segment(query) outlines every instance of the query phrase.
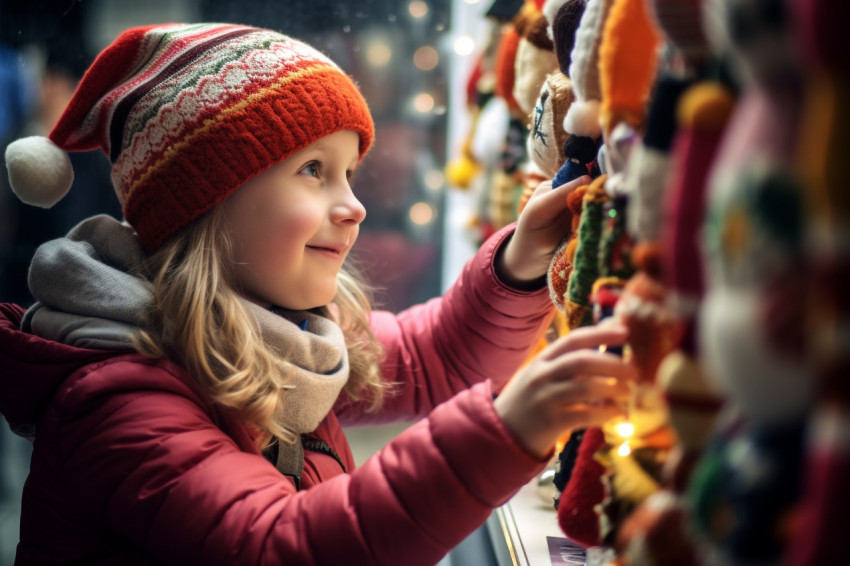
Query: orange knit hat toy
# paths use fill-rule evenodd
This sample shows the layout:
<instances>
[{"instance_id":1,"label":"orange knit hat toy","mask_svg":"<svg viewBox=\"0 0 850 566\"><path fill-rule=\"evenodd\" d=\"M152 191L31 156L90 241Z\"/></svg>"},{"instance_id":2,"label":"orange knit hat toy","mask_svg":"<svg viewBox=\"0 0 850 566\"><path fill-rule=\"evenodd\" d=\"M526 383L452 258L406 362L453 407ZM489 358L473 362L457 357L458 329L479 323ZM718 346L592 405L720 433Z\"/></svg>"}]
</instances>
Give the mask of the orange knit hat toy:
<instances>
[{"instance_id":1,"label":"orange knit hat toy","mask_svg":"<svg viewBox=\"0 0 850 566\"><path fill-rule=\"evenodd\" d=\"M99 54L81 81L66 110L47 138L36 136L18 140L7 147L6 158L12 188L22 201L49 209L69 191L74 175L66 152L100 149L111 159L113 184L128 222L135 228L145 249L152 252L184 226L226 198L243 183L302 148L335 131L352 130L358 134L361 160L372 144L375 129L367 105L354 82L328 58L307 44L269 30L230 24L165 24L127 29Z\"/></svg>"}]
</instances>

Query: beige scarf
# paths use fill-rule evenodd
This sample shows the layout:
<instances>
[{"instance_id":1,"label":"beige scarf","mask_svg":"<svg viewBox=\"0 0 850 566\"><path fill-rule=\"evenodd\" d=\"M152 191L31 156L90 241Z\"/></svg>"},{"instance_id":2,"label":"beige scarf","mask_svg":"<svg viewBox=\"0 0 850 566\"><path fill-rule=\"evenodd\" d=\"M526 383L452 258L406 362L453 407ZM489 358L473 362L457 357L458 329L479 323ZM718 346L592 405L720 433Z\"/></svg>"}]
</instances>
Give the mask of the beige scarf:
<instances>
[{"instance_id":1,"label":"beige scarf","mask_svg":"<svg viewBox=\"0 0 850 566\"><path fill-rule=\"evenodd\" d=\"M349 372L348 358L342 331L334 322L320 315L306 311L291 311L276 307L269 310L242 299L243 305L258 324L265 344L282 359L280 372L285 373L285 385L282 391L284 425L297 434L307 433L315 430L331 409L348 378ZM299 323L305 325L303 330Z\"/></svg>"},{"instance_id":2,"label":"beige scarf","mask_svg":"<svg viewBox=\"0 0 850 566\"><path fill-rule=\"evenodd\" d=\"M282 389L283 403L283 424L298 435L314 431L329 412L346 382L349 374L348 358L342 331L334 322L320 315L306 311L292 311L277 307L268 310L243 299L242 304L258 324L265 345L282 358L281 372L285 374L285 385ZM293 444L287 444L278 439L275 445L264 451L264 455L273 462L281 473L292 477L299 490L304 461L303 437Z\"/></svg>"}]
</instances>

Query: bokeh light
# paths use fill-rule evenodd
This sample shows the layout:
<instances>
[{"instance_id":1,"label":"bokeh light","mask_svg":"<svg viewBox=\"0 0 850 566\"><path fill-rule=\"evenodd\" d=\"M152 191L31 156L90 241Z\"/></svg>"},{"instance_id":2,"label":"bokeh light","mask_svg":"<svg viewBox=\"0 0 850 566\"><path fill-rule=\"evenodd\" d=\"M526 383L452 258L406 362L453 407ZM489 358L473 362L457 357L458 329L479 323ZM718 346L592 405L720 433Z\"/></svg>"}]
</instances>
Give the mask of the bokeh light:
<instances>
[{"instance_id":1,"label":"bokeh light","mask_svg":"<svg viewBox=\"0 0 850 566\"><path fill-rule=\"evenodd\" d=\"M421 225L427 224L433 221L435 216L435 210L429 203L420 201L412 205L409 210L409 217L414 224Z\"/></svg>"},{"instance_id":2,"label":"bokeh light","mask_svg":"<svg viewBox=\"0 0 850 566\"><path fill-rule=\"evenodd\" d=\"M435 191L445 187L445 174L439 169L432 169L425 174L424 179L424 183L427 188Z\"/></svg>"},{"instance_id":3,"label":"bokeh light","mask_svg":"<svg viewBox=\"0 0 850 566\"><path fill-rule=\"evenodd\" d=\"M425 71L429 71L435 68L439 62L439 55L435 48L431 46L422 46L416 50L413 56L413 60L416 67Z\"/></svg>"},{"instance_id":4,"label":"bokeh light","mask_svg":"<svg viewBox=\"0 0 850 566\"><path fill-rule=\"evenodd\" d=\"M423 1L419 0L415 0L409 4L408 9L411 16L415 18L421 18L428 14L429 9L427 3Z\"/></svg>"},{"instance_id":5,"label":"bokeh light","mask_svg":"<svg viewBox=\"0 0 850 566\"><path fill-rule=\"evenodd\" d=\"M370 64L377 67L382 67L388 64L392 55L392 50L388 45L382 42L376 42L369 45L367 49L367 59Z\"/></svg>"},{"instance_id":6,"label":"bokeh light","mask_svg":"<svg viewBox=\"0 0 850 566\"><path fill-rule=\"evenodd\" d=\"M454 42L453 47L456 54L462 56L467 56L471 54L475 49L475 42L471 37L467 36L462 36L455 39Z\"/></svg>"},{"instance_id":7,"label":"bokeh light","mask_svg":"<svg viewBox=\"0 0 850 566\"><path fill-rule=\"evenodd\" d=\"M435 103L434 99L432 95L428 93L418 93L414 99L414 108L418 111L423 113L430 112L434 107Z\"/></svg>"}]
</instances>

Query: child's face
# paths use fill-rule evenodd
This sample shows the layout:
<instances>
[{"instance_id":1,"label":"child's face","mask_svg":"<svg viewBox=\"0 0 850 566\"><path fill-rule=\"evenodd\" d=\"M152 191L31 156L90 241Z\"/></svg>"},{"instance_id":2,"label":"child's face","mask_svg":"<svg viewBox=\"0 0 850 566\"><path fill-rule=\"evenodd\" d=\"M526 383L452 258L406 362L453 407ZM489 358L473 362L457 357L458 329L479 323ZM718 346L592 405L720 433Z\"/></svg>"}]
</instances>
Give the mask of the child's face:
<instances>
[{"instance_id":1,"label":"child's face","mask_svg":"<svg viewBox=\"0 0 850 566\"><path fill-rule=\"evenodd\" d=\"M335 296L338 273L359 232L359 226L367 212L351 191L350 181L359 158L359 136L351 131L340 131L322 138L245 183L225 201L224 206L233 241L236 278L248 299L264 306L275 305L297 310L313 308L328 304Z\"/></svg>"}]
</instances>

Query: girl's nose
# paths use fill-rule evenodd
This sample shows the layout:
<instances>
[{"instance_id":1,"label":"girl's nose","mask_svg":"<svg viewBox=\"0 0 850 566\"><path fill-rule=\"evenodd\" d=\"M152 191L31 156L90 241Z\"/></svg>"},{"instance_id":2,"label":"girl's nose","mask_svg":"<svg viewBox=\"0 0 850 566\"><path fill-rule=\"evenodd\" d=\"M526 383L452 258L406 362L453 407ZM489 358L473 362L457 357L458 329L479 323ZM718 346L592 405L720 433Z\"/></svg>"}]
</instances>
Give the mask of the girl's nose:
<instances>
[{"instance_id":1,"label":"girl's nose","mask_svg":"<svg viewBox=\"0 0 850 566\"><path fill-rule=\"evenodd\" d=\"M337 201L332 207L331 212L331 218L333 222L345 224L360 224L365 218L366 214L366 210L362 203L356 197L347 182L341 195Z\"/></svg>"}]
</instances>

